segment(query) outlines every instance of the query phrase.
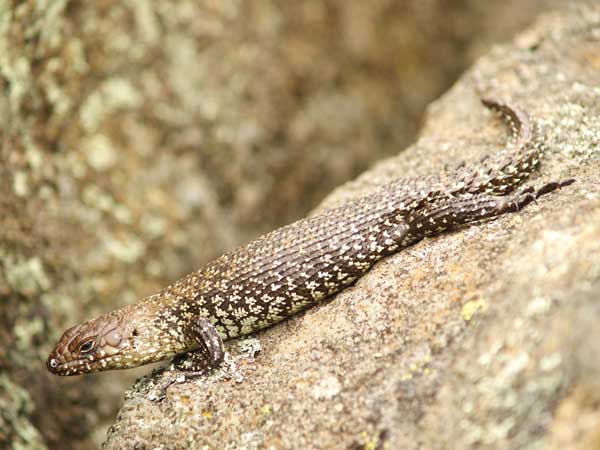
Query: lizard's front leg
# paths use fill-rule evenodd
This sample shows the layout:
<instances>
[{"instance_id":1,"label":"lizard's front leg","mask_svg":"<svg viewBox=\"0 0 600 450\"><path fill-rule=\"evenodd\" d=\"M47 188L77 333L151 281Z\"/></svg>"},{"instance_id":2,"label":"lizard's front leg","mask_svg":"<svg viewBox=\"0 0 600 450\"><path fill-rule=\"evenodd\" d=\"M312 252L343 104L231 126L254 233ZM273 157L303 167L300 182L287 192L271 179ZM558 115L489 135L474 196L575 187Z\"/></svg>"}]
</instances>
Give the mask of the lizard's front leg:
<instances>
[{"instance_id":1,"label":"lizard's front leg","mask_svg":"<svg viewBox=\"0 0 600 450\"><path fill-rule=\"evenodd\" d=\"M212 322L204 317L197 317L192 322L186 334L196 341L199 346L197 350L188 352L177 356L172 360L176 369L185 372L185 375L196 376L207 372L207 371L220 365L224 358L225 353L222 339Z\"/></svg>"},{"instance_id":2,"label":"lizard's front leg","mask_svg":"<svg viewBox=\"0 0 600 450\"><path fill-rule=\"evenodd\" d=\"M198 349L193 351L178 355L173 358L173 365L179 373L175 372L168 373L163 381L159 386L156 391L151 394L150 399L159 401L165 398L168 387L175 383L184 383L195 377L206 374L210 369L218 367L223 361L225 356L225 352L222 339L215 327L209 320L203 317L197 317L191 323L187 331L187 335L198 343Z\"/></svg>"}]
</instances>

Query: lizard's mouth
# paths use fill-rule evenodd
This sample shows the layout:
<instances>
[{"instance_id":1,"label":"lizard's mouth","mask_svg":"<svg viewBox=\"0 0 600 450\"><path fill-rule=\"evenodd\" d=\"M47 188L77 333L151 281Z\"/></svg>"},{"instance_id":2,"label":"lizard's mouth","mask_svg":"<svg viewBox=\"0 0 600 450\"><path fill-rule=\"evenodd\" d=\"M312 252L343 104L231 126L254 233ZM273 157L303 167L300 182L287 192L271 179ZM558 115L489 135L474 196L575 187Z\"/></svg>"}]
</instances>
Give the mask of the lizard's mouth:
<instances>
[{"instance_id":1,"label":"lizard's mouth","mask_svg":"<svg viewBox=\"0 0 600 450\"><path fill-rule=\"evenodd\" d=\"M114 364L122 359L120 352L124 349L120 348L105 347L102 349L92 354L79 356L70 354L67 350L62 353L56 350L51 353L46 361L46 365L49 371L55 375L64 376L77 375L106 370L117 368Z\"/></svg>"},{"instance_id":2,"label":"lizard's mouth","mask_svg":"<svg viewBox=\"0 0 600 450\"><path fill-rule=\"evenodd\" d=\"M93 370L92 365L93 361L91 361L87 358L83 359L76 359L67 361L61 356L51 354L46 361L46 366L51 373L62 376L75 375L92 372Z\"/></svg>"},{"instance_id":3,"label":"lizard's mouth","mask_svg":"<svg viewBox=\"0 0 600 450\"><path fill-rule=\"evenodd\" d=\"M61 353L55 350L49 356L46 362L46 366L51 373L62 376L76 375L81 374L88 373L99 370L98 368L104 362L105 366L107 362L98 356L100 355L88 355L78 357L69 353L68 351Z\"/></svg>"}]
</instances>

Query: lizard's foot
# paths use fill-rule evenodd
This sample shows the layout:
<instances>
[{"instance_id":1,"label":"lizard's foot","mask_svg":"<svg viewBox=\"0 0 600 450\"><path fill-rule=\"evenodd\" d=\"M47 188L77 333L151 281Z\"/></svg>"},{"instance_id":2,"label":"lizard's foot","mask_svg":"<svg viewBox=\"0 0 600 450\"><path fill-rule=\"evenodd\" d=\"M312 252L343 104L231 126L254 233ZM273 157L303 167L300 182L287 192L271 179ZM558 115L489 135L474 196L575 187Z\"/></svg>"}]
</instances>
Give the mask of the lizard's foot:
<instances>
[{"instance_id":1,"label":"lizard's foot","mask_svg":"<svg viewBox=\"0 0 600 450\"><path fill-rule=\"evenodd\" d=\"M221 363L216 365L208 365L206 360L201 352L196 351L176 356L173 360L168 369L163 372L163 376L161 380L150 392L147 397L152 401L160 402L164 399L170 386L174 384L185 384L197 378L208 375L214 369L220 369L224 372L221 376L236 378L237 366L234 359L229 353L224 353L223 359Z\"/></svg>"},{"instance_id":2,"label":"lizard's foot","mask_svg":"<svg viewBox=\"0 0 600 450\"><path fill-rule=\"evenodd\" d=\"M219 365L211 367L208 363L203 354L199 352L188 352L188 353L176 356L173 360L168 370L166 370L161 381L150 393L148 399L155 401L160 401L165 398L169 387L174 384L184 384L194 379L208 374L212 368L215 368Z\"/></svg>"},{"instance_id":3,"label":"lizard's foot","mask_svg":"<svg viewBox=\"0 0 600 450\"><path fill-rule=\"evenodd\" d=\"M567 179L565 180L548 182L539 188L536 189L531 186L526 187L517 194L513 196L509 202L510 206L507 207L507 203L498 205L499 210L503 208L514 211L518 211L526 206L530 203L535 202L541 196L574 183L576 179Z\"/></svg>"},{"instance_id":4,"label":"lizard's foot","mask_svg":"<svg viewBox=\"0 0 600 450\"><path fill-rule=\"evenodd\" d=\"M545 194L569 185L574 183L577 180L570 178L572 179L568 179L559 181L550 182L544 185L535 192L535 197L538 198Z\"/></svg>"}]
</instances>

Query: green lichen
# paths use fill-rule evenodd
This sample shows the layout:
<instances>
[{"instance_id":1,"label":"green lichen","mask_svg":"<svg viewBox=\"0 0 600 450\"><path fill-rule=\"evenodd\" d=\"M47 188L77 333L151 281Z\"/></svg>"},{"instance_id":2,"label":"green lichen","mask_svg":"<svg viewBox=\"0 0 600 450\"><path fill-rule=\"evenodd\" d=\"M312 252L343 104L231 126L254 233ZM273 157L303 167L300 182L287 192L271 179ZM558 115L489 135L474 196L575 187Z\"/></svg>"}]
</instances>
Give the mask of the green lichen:
<instances>
[{"instance_id":1,"label":"green lichen","mask_svg":"<svg viewBox=\"0 0 600 450\"><path fill-rule=\"evenodd\" d=\"M91 167L98 171L104 171L112 168L118 162L118 152L111 140L104 134L95 134L83 142L82 146L86 153L87 160Z\"/></svg>"},{"instance_id":2,"label":"green lichen","mask_svg":"<svg viewBox=\"0 0 600 450\"><path fill-rule=\"evenodd\" d=\"M2 439L9 439L11 442L6 442L7 448L11 448L15 450L48 450L42 438L36 429L27 418L32 412L34 407L32 400L27 391L19 385L15 383L5 374L0 374L0 446L3 445Z\"/></svg>"},{"instance_id":3,"label":"green lichen","mask_svg":"<svg viewBox=\"0 0 600 450\"><path fill-rule=\"evenodd\" d=\"M16 341L16 347L22 354L29 353L35 346L32 340L34 336L42 333L44 328L44 324L41 318L26 319L24 318L15 322L14 330Z\"/></svg>"},{"instance_id":4,"label":"green lichen","mask_svg":"<svg viewBox=\"0 0 600 450\"><path fill-rule=\"evenodd\" d=\"M133 221L133 216L129 208L115 200L113 196L96 185L88 185L83 189L82 196L82 200L89 206L94 209L108 214L116 218L120 223L129 224Z\"/></svg>"},{"instance_id":5,"label":"green lichen","mask_svg":"<svg viewBox=\"0 0 600 450\"><path fill-rule=\"evenodd\" d=\"M16 195L20 197L26 197L30 194L30 189L28 179L28 177L26 173L22 171L18 171L13 174L13 189Z\"/></svg>"},{"instance_id":6,"label":"green lichen","mask_svg":"<svg viewBox=\"0 0 600 450\"><path fill-rule=\"evenodd\" d=\"M39 257L34 257L27 259L5 252L0 249L0 263L2 264L4 275L9 286L16 292L29 296L38 294L48 289L51 285L50 279L46 273L42 262Z\"/></svg>"}]
</instances>

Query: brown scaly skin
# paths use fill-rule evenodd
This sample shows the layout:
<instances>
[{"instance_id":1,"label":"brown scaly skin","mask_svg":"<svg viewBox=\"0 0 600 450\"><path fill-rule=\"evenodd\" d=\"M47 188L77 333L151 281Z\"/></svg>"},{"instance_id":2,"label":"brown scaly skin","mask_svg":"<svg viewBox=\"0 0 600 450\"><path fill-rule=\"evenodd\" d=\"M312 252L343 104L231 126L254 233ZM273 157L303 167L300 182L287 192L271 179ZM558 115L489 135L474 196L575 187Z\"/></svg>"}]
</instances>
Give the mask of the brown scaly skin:
<instances>
[{"instance_id":1,"label":"brown scaly skin","mask_svg":"<svg viewBox=\"0 0 600 450\"><path fill-rule=\"evenodd\" d=\"M500 100L486 97L482 103L501 113L513 130L514 142L510 151L431 176L397 181L384 186L372 194L276 230L216 259L198 271L190 274L159 292L140 301L67 330L47 360L48 370L59 375L74 375L98 371L128 368L191 352L186 357L175 359L181 369L197 371L219 364L223 358L222 340L251 333L274 324L349 286L381 259L425 238L470 223L492 218L508 212L517 211L540 196L573 182L569 180L549 183L536 191L532 188L515 191L538 166L543 152L542 140L535 125L524 111Z\"/></svg>"}]
</instances>

